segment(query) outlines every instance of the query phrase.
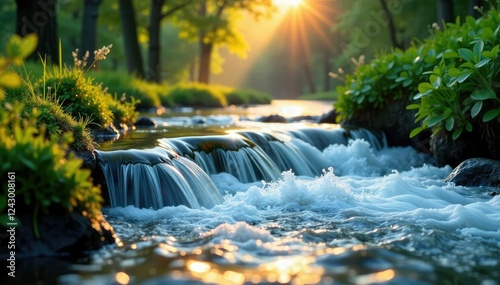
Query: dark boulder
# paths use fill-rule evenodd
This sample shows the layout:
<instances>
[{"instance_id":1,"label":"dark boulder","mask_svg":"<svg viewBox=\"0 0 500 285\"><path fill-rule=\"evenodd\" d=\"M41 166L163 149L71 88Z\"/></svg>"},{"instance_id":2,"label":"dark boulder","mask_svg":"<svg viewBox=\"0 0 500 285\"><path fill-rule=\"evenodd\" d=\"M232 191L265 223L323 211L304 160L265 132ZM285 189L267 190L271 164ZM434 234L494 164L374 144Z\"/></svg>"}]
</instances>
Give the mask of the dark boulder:
<instances>
[{"instance_id":1,"label":"dark boulder","mask_svg":"<svg viewBox=\"0 0 500 285\"><path fill-rule=\"evenodd\" d=\"M24 210L18 217L20 226L16 228L16 258L48 257L67 256L81 256L90 251L100 249L105 245L114 244L116 239L114 231L102 215L98 217L89 217L77 212L68 212L62 209L56 210L52 210L48 213L40 213L35 222L29 207ZM0 255L4 256L9 254L7 250L7 246L2 246L0 250ZM39 230L39 236L37 237L34 231L34 222ZM2 229L2 233L6 233L6 229Z\"/></svg>"},{"instance_id":2,"label":"dark boulder","mask_svg":"<svg viewBox=\"0 0 500 285\"><path fill-rule=\"evenodd\" d=\"M321 124L335 124L337 123L336 119L337 115L337 113L335 109L333 109L329 112L324 114L319 118L318 123Z\"/></svg>"},{"instance_id":3,"label":"dark boulder","mask_svg":"<svg viewBox=\"0 0 500 285\"><path fill-rule=\"evenodd\" d=\"M459 186L476 187L493 187L500 188L500 161L483 158L470 158L459 164L445 180L447 182L452 182Z\"/></svg>"},{"instance_id":4,"label":"dark boulder","mask_svg":"<svg viewBox=\"0 0 500 285\"><path fill-rule=\"evenodd\" d=\"M436 165L441 167L447 165L455 167L467 159L478 157L500 160L500 145L497 138L487 139L479 132L464 132L457 139L453 140L450 132L442 130L431 136L430 143L431 149L436 161Z\"/></svg>"},{"instance_id":5,"label":"dark boulder","mask_svg":"<svg viewBox=\"0 0 500 285\"><path fill-rule=\"evenodd\" d=\"M116 128L114 125L109 125L105 128L91 129L90 131L93 138L95 142L99 143L102 142L110 141L118 139L120 135L120 133Z\"/></svg>"},{"instance_id":6,"label":"dark boulder","mask_svg":"<svg viewBox=\"0 0 500 285\"><path fill-rule=\"evenodd\" d=\"M137 127L155 127L157 126L157 122L154 120L148 117L139 117L134 124Z\"/></svg>"},{"instance_id":7,"label":"dark boulder","mask_svg":"<svg viewBox=\"0 0 500 285\"><path fill-rule=\"evenodd\" d=\"M80 151L70 150L71 153L72 151L75 155L77 157L81 159L82 159L83 163L82 164L82 168L84 168L92 170L96 167L96 164L97 162L94 150Z\"/></svg>"},{"instance_id":8,"label":"dark boulder","mask_svg":"<svg viewBox=\"0 0 500 285\"><path fill-rule=\"evenodd\" d=\"M280 115L275 114L273 115L265 116L259 119L261 120L258 121L262 122L269 123L285 123L288 121L284 117Z\"/></svg>"},{"instance_id":9,"label":"dark boulder","mask_svg":"<svg viewBox=\"0 0 500 285\"><path fill-rule=\"evenodd\" d=\"M368 111L354 118L341 122L341 125L345 127L357 127L378 130L384 132L389 146L411 146L420 151L430 153L429 144L430 131L425 131L410 139L410 132L421 125L415 123L416 110L407 110L406 108L409 103L408 99L405 99L389 102L384 108Z\"/></svg>"}]
</instances>

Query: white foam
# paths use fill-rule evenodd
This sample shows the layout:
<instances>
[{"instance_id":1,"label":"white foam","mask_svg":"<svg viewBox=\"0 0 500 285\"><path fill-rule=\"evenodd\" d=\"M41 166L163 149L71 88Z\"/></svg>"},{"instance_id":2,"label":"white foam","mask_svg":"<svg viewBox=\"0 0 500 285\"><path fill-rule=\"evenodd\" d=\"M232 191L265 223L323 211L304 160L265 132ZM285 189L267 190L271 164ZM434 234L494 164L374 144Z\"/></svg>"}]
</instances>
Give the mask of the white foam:
<instances>
[{"instance_id":1,"label":"white foam","mask_svg":"<svg viewBox=\"0 0 500 285\"><path fill-rule=\"evenodd\" d=\"M276 239L267 231L250 225L244 222L237 222L239 223L231 224L225 223L218 226L212 231L209 234L214 236L214 240L229 240L233 242L244 243L244 242L253 241L272 242Z\"/></svg>"},{"instance_id":2,"label":"white foam","mask_svg":"<svg viewBox=\"0 0 500 285\"><path fill-rule=\"evenodd\" d=\"M357 139L348 141L348 145L343 145L335 144L328 147L322 153L334 168L337 175L352 175L372 177L389 174L394 170L402 171L409 170L413 167L419 167L427 163L432 162L432 158L426 154L420 153L410 147L400 147L384 148L378 151L374 151L371 147L369 143L362 139Z\"/></svg>"}]
</instances>

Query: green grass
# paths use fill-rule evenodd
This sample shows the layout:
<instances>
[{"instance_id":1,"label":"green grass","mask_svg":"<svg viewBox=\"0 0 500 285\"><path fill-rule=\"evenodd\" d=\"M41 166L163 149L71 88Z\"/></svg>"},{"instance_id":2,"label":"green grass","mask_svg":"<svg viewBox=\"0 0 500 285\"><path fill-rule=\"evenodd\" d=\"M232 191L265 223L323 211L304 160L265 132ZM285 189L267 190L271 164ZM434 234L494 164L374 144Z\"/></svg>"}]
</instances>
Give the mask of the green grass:
<instances>
[{"instance_id":1,"label":"green grass","mask_svg":"<svg viewBox=\"0 0 500 285\"><path fill-rule=\"evenodd\" d=\"M336 91L327 91L323 92L320 92L309 94L300 95L298 99L305 100L310 100L329 101L336 101L338 96L338 95Z\"/></svg>"},{"instance_id":2,"label":"green grass","mask_svg":"<svg viewBox=\"0 0 500 285\"><path fill-rule=\"evenodd\" d=\"M40 113L37 118L36 125L39 129L43 125L47 130L47 139L51 135L56 135L60 136L64 133L69 132L73 133L73 140L68 147L77 151L92 150L96 147L89 131L89 121L81 117L76 119L66 112L61 104L52 96L47 96L44 98L37 96L30 92L26 84L14 89L6 90L6 95L4 99L4 103L14 104L17 102L23 102L25 114L31 114L36 107ZM4 112L4 104L0 108Z\"/></svg>"}]
</instances>

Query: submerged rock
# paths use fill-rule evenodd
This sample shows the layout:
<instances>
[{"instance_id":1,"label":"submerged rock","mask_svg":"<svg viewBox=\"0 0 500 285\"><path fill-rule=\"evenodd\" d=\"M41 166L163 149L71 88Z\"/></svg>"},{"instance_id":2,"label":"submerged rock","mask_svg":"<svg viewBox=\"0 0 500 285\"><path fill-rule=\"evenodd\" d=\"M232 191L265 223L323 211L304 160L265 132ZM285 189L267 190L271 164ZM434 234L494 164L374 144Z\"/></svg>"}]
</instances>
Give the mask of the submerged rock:
<instances>
[{"instance_id":1,"label":"submerged rock","mask_svg":"<svg viewBox=\"0 0 500 285\"><path fill-rule=\"evenodd\" d=\"M488 187L495 187L500 188L500 161L483 158L472 158L466 160L459 164L445 180L447 182L452 182L459 186L477 187L481 186ZM490 194L495 193L495 196L498 191L495 191Z\"/></svg>"}]
</instances>

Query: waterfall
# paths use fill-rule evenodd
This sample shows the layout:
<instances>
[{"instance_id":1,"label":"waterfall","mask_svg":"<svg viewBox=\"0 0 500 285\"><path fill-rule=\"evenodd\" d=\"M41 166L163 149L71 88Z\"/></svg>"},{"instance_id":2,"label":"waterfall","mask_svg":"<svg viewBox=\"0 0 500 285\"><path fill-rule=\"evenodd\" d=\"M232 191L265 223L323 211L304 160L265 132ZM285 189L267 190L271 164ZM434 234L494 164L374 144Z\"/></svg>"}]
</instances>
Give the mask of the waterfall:
<instances>
[{"instance_id":1,"label":"waterfall","mask_svg":"<svg viewBox=\"0 0 500 285\"><path fill-rule=\"evenodd\" d=\"M362 139L368 142L374 150L378 150L388 146L387 144L385 136L382 132L378 133L375 133L366 129L358 128L353 129L341 128L328 129L322 128L309 128L305 129L292 130L287 132L289 135L299 139L321 150L323 150L330 145L339 144L347 145L348 141L352 139Z\"/></svg>"},{"instance_id":2,"label":"waterfall","mask_svg":"<svg viewBox=\"0 0 500 285\"><path fill-rule=\"evenodd\" d=\"M142 150L111 151L107 152L97 151L97 158L106 180L110 201L112 207L132 205L139 207L159 209L166 206L183 205L193 208L210 208L222 202L223 199L218 190L208 175L194 163L188 159L176 155L162 148L158 148Z\"/></svg>"},{"instance_id":3,"label":"waterfall","mask_svg":"<svg viewBox=\"0 0 500 285\"><path fill-rule=\"evenodd\" d=\"M257 181L261 180L270 181L279 177L281 171L269 156L264 150L251 141L241 136L234 135L207 136L187 137L172 139L159 139L160 146L168 150L191 159L204 170L207 174L215 174L223 172L231 174L244 183Z\"/></svg>"},{"instance_id":4,"label":"waterfall","mask_svg":"<svg viewBox=\"0 0 500 285\"><path fill-rule=\"evenodd\" d=\"M330 166L322 154L322 150L333 144L347 144L350 139L363 139L369 142L375 150L386 146L385 137L363 129L342 129L308 128L289 131L238 131L228 135L198 136L158 139L158 146L152 149L112 151L97 151L98 162L104 173L112 207L132 205L142 207L158 209L167 206L183 205L193 208L210 208L222 202L223 198L209 175L225 172L235 176L240 182L247 183L261 180L268 181L276 180L283 171L291 170L297 175L313 177L319 175Z\"/></svg>"}]
</instances>

